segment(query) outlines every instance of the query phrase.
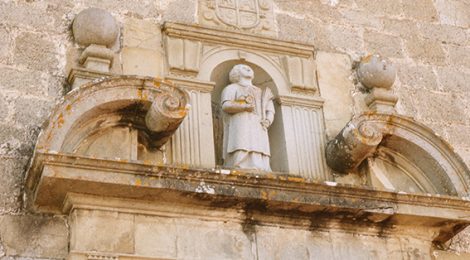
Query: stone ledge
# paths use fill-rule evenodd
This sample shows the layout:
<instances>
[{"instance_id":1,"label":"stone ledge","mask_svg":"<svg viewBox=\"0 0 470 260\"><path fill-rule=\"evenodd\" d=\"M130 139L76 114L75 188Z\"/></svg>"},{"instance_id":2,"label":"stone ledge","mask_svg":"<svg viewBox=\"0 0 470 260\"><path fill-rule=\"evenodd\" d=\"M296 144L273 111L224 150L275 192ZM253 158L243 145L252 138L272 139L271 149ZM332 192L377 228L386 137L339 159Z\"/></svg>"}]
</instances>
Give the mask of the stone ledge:
<instances>
[{"instance_id":1,"label":"stone ledge","mask_svg":"<svg viewBox=\"0 0 470 260\"><path fill-rule=\"evenodd\" d=\"M275 53L287 54L307 58L313 56L314 52L314 47L311 45L279 40L278 39L264 36L259 36L248 33L226 30L218 28L206 27L198 25L188 25L176 23L167 23L164 24L163 31L165 34L171 37L187 39L210 43L223 44L228 46L241 47Z\"/></svg>"},{"instance_id":2,"label":"stone ledge","mask_svg":"<svg viewBox=\"0 0 470 260\"><path fill-rule=\"evenodd\" d=\"M314 218L318 220L333 218L356 225L364 224L394 226L412 224L437 229L437 235L431 239L440 242L446 241L470 223L470 202L456 197L396 193L338 184L330 182L318 182L297 177L271 173L272 174L209 169L191 169L180 167L148 165L136 162L106 160L59 154L38 153L27 177L27 187L31 192L34 205L38 211L49 212L59 212L63 210L67 195L73 193L110 197L148 202L161 202L219 208L228 208L254 211L281 216Z\"/></svg>"}]
</instances>

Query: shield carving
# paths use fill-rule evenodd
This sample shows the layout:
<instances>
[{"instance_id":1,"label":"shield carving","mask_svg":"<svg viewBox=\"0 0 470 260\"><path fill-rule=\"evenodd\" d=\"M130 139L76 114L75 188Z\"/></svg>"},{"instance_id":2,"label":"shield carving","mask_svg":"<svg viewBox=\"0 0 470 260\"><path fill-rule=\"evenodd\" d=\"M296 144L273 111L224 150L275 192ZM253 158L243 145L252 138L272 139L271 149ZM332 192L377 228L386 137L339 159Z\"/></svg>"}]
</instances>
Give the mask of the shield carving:
<instances>
[{"instance_id":1,"label":"shield carving","mask_svg":"<svg viewBox=\"0 0 470 260\"><path fill-rule=\"evenodd\" d=\"M260 16L259 5L258 0L215 0L216 5L215 12L220 21L228 25L233 26L240 29L246 29L255 27L259 24L260 20Z\"/></svg>"}]
</instances>

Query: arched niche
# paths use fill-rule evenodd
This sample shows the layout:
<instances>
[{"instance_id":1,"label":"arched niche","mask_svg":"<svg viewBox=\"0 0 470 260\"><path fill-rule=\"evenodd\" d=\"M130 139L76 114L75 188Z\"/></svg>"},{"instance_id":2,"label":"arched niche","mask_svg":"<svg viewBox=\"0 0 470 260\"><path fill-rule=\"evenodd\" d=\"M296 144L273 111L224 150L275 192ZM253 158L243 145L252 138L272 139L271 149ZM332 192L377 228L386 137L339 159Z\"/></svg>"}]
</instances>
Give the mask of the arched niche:
<instances>
[{"instance_id":1,"label":"arched niche","mask_svg":"<svg viewBox=\"0 0 470 260\"><path fill-rule=\"evenodd\" d=\"M215 86L211 94L211 98L213 119L214 144L216 165L222 165L222 141L223 136L222 113L220 107L220 96L224 87L230 84L228 77L230 70L237 64L248 64L254 71L255 76L253 83L262 89L268 87L277 98L281 93L286 94L290 92L285 76L279 64L268 57L261 54L232 48L225 48L219 47L209 51L203 56L198 77L201 80L214 82ZM271 168L275 171L279 171L284 172L288 170L287 154L283 124L282 113L279 104L275 102L275 118L273 123L269 129L269 137L271 152Z\"/></svg>"},{"instance_id":2,"label":"arched niche","mask_svg":"<svg viewBox=\"0 0 470 260\"><path fill-rule=\"evenodd\" d=\"M468 197L470 189L470 171L466 165L460 157L447 142L437 135L429 128L410 118L393 114L365 113L352 120L338 136L328 144L327 157L330 166L334 169L346 169L346 171L354 171L354 168L347 168L351 165L359 165L360 172L368 177L369 183L374 188L415 193L424 193ZM370 140L379 138L375 145L371 145ZM341 160L341 164L336 163Z\"/></svg>"},{"instance_id":3,"label":"arched niche","mask_svg":"<svg viewBox=\"0 0 470 260\"><path fill-rule=\"evenodd\" d=\"M123 76L88 83L72 91L66 95L61 103L56 106L38 140L35 152L44 153L50 153L73 154L83 156L106 159L135 160L145 161L152 164L171 163L165 160L171 155L171 145L165 145L184 117L186 112L184 108L189 100L186 93L174 87L171 83L151 78L127 76ZM165 111L156 121L163 123L164 131L152 131L147 116L151 109ZM180 118L176 124L166 120L172 113L176 113L176 117ZM165 110L169 106L175 105L174 111Z\"/></svg>"},{"instance_id":4,"label":"arched niche","mask_svg":"<svg viewBox=\"0 0 470 260\"><path fill-rule=\"evenodd\" d=\"M217 105L223 87L228 84L228 75L231 68L238 63L244 63L250 65L255 71L255 84L261 87L270 87L276 99L276 114L274 122L269 131L271 151L271 167L274 171L278 171L313 179L325 180L329 179L329 173L325 166L324 153L324 134L322 106L323 102L319 96L303 93L299 94L291 91L291 84L288 79L285 65L279 55L271 56L258 52L226 47L206 47L201 59L200 68L197 78L202 81L215 81L216 86L212 94L213 105ZM214 120L215 128L219 129L218 120ZM215 157L220 158L221 152L219 148ZM221 147L216 140L216 146ZM221 116L215 113L214 117ZM212 112L217 112L215 107ZM220 140L220 136L215 138Z\"/></svg>"},{"instance_id":5,"label":"arched niche","mask_svg":"<svg viewBox=\"0 0 470 260\"><path fill-rule=\"evenodd\" d=\"M278 61L262 54L233 48L227 48L217 47L208 51L203 55L198 76L197 77L199 80L210 81L214 70L223 63L233 61L239 61L255 65L266 73L271 78L274 83L273 93L277 96L290 94L290 88L284 71L282 68L280 61ZM255 78L256 76L256 70L255 72Z\"/></svg>"}]
</instances>

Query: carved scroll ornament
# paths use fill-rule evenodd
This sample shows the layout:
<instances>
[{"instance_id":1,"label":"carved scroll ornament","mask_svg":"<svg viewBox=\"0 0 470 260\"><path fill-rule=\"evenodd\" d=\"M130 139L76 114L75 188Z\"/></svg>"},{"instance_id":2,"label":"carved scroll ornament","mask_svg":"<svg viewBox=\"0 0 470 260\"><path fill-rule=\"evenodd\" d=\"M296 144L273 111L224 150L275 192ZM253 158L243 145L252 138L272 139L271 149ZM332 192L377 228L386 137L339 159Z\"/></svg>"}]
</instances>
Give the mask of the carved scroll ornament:
<instances>
[{"instance_id":1,"label":"carved scroll ornament","mask_svg":"<svg viewBox=\"0 0 470 260\"><path fill-rule=\"evenodd\" d=\"M327 164L335 171L343 173L356 169L365 159L373 154L383 137L374 123L366 122L361 122L357 124L354 122L349 122L343 130L332 141L327 144L326 153Z\"/></svg>"}]
</instances>

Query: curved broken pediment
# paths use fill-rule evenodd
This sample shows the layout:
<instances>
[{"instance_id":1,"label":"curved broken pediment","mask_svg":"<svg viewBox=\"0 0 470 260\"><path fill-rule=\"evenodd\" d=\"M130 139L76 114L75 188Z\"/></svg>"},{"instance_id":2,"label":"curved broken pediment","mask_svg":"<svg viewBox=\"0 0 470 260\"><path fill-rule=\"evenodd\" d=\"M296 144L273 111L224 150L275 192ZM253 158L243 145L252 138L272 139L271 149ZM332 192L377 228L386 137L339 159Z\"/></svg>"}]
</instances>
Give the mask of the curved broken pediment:
<instances>
[{"instance_id":1,"label":"curved broken pediment","mask_svg":"<svg viewBox=\"0 0 470 260\"><path fill-rule=\"evenodd\" d=\"M186 116L189 98L186 93L168 82L157 79L131 76L123 76L89 83L67 94L62 101L53 111L49 120L39 138L36 148L37 152L48 152L69 153L100 158L116 158L133 160L146 159L158 157L158 150L167 142Z\"/></svg>"},{"instance_id":2,"label":"curved broken pediment","mask_svg":"<svg viewBox=\"0 0 470 260\"><path fill-rule=\"evenodd\" d=\"M367 159L367 169L370 179L371 185L378 188L383 188L410 192L440 194L459 196L468 196L470 188L470 171L462 160L454 151L452 147L429 128L409 118L393 114L365 113L349 122L339 135L328 144L326 151L328 165L337 172L342 173L354 172L361 168Z\"/></svg>"}]
</instances>

